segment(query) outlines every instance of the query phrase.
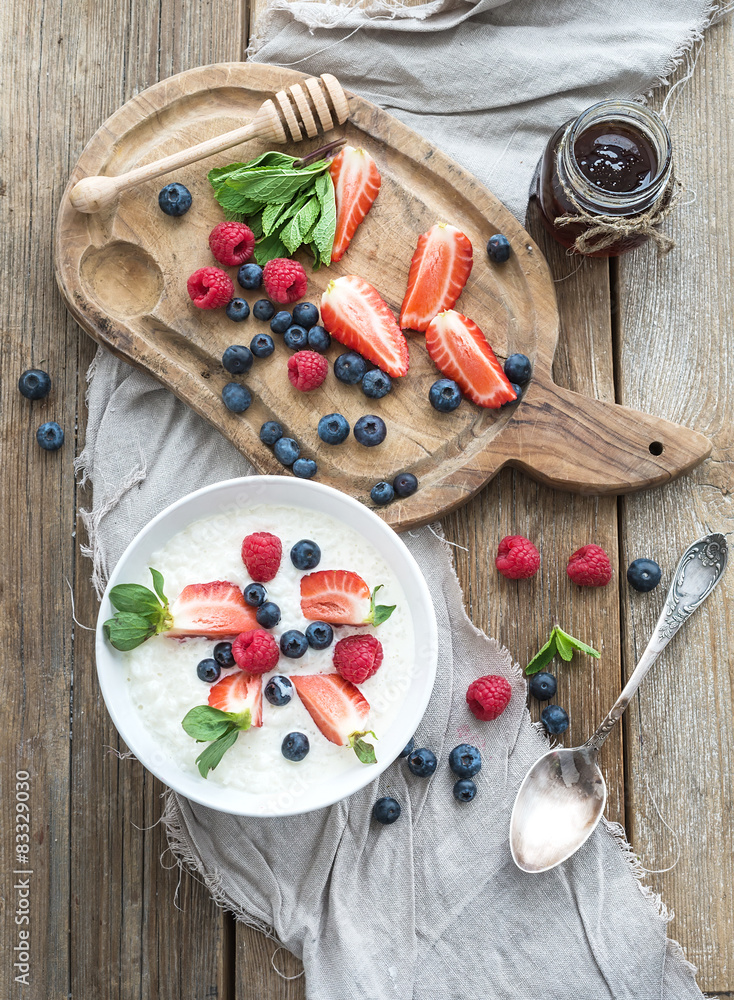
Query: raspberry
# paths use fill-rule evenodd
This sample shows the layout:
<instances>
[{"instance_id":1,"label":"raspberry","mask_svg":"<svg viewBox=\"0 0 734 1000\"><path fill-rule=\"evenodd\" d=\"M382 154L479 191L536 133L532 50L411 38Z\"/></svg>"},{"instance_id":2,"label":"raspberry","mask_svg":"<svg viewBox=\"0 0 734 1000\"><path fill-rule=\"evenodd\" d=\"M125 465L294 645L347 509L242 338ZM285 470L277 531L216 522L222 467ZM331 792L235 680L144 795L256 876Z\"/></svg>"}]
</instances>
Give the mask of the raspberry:
<instances>
[{"instance_id":1,"label":"raspberry","mask_svg":"<svg viewBox=\"0 0 734 1000\"><path fill-rule=\"evenodd\" d=\"M504 677L497 675L487 675L472 682L467 690L466 699L470 709L476 718L482 721L488 721L496 719L506 708L510 700L512 691L510 684Z\"/></svg>"},{"instance_id":2,"label":"raspberry","mask_svg":"<svg viewBox=\"0 0 734 1000\"><path fill-rule=\"evenodd\" d=\"M254 250L255 238L251 229L245 224L238 222L222 222L214 227L209 236L209 245L212 253L219 263L230 266L240 266L250 259Z\"/></svg>"},{"instance_id":3,"label":"raspberry","mask_svg":"<svg viewBox=\"0 0 734 1000\"><path fill-rule=\"evenodd\" d=\"M580 586L588 586L597 587L606 586L612 578L612 568L608 555L599 545L590 544L582 547L572 554L567 565L567 574L573 582Z\"/></svg>"},{"instance_id":4,"label":"raspberry","mask_svg":"<svg viewBox=\"0 0 734 1000\"><path fill-rule=\"evenodd\" d=\"M255 629L239 634L232 644L232 654L238 667L252 674L262 674L271 670L276 666L279 658L279 648L277 643L270 633L262 629Z\"/></svg>"},{"instance_id":5,"label":"raspberry","mask_svg":"<svg viewBox=\"0 0 734 1000\"><path fill-rule=\"evenodd\" d=\"M277 258L268 262L263 268L263 283L267 294L270 299L282 304L288 304L294 302L305 294L307 286L307 277L301 264L288 258Z\"/></svg>"},{"instance_id":6,"label":"raspberry","mask_svg":"<svg viewBox=\"0 0 734 1000\"><path fill-rule=\"evenodd\" d=\"M507 578L513 580L530 578L537 573L540 563L540 556L537 549L530 540L522 536L506 536L500 542L495 563L500 573Z\"/></svg>"},{"instance_id":7,"label":"raspberry","mask_svg":"<svg viewBox=\"0 0 734 1000\"><path fill-rule=\"evenodd\" d=\"M383 660L383 648L379 640L374 635L352 635L338 641L334 649L333 662L337 671L344 679L356 684L362 683L374 674L380 666Z\"/></svg>"},{"instance_id":8,"label":"raspberry","mask_svg":"<svg viewBox=\"0 0 734 1000\"><path fill-rule=\"evenodd\" d=\"M282 550L282 545L279 537L267 532L259 532L246 536L243 541L241 551L242 559L252 579L257 582L264 583L271 581L277 573L280 565Z\"/></svg>"},{"instance_id":9,"label":"raspberry","mask_svg":"<svg viewBox=\"0 0 734 1000\"><path fill-rule=\"evenodd\" d=\"M204 309L214 309L225 305L233 297L234 287L231 279L225 272L218 268L209 266L199 269L188 278L187 285L188 294L196 307Z\"/></svg>"},{"instance_id":10,"label":"raspberry","mask_svg":"<svg viewBox=\"0 0 734 1000\"><path fill-rule=\"evenodd\" d=\"M311 351L299 351L288 359L287 365L289 380L296 389L306 392L313 390L322 384L328 372L328 363L326 358L321 354Z\"/></svg>"}]
</instances>

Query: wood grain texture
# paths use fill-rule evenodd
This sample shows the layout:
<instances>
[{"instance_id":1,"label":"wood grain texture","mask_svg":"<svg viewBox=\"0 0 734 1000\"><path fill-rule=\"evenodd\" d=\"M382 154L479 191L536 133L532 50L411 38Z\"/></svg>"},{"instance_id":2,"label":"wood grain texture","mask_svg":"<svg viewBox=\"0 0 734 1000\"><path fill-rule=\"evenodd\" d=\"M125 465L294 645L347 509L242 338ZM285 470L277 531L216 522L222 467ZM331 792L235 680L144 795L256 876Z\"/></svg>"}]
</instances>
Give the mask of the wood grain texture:
<instances>
[{"instance_id":1,"label":"wood grain texture","mask_svg":"<svg viewBox=\"0 0 734 1000\"><path fill-rule=\"evenodd\" d=\"M638 252L620 260L615 291L619 307L615 354L620 401L683 422L691 420L715 442L712 457L689 477L645 497L627 498L620 504L623 564L640 555L655 558L664 569L663 586L647 596L623 588L624 664L628 674L643 650L658 615L673 568L688 543L708 531L721 531L734 540L734 367L732 260L734 253L734 185L730 167L734 154L734 26L730 20L711 29L690 82L674 95L669 123L680 175L688 188L684 203L670 218L670 231L679 244L667 258ZM633 842L648 869L665 869L676 861L676 833L682 856L670 873L647 878L677 916L668 932L682 943L690 960L699 968L698 982L705 991L734 990L734 573L730 567L722 584L666 651L632 703L626 717L628 818Z\"/></svg>"},{"instance_id":2,"label":"wood grain texture","mask_svg":"<svg viewBox=\"0 0 734 1000\"><path fill-rule=\"evenodd\" d=\"M191 189L195 205L183 219L170 219L154 208L159 184L149 181L123 193L116 204L94 216L81 215L71 204L79 177L100 174L124 177L131 168L144 171L162 156L180 155L181 143L212 142L239 117L253 117L269 92L307 79L301 73L257 64L227 64L190 71L147 90L118 111L93 137L75 169L59 213L56 259L58 283L73 315L89 333L120 356L155 376L232 441L263 472L283 472L272 452L259 442L258 431L264 419L277 419L319 464L318 481L344 490L373 507L368 493L377 478L389 479L409 467L422 483L416 494L376 510L399 531L413 528L462 505L506 464L516 465L545 483L581 493L620 493L664 482L699 463L709 451L709 441L694 431L554 386L550 375L558 328L555 298L545 262L526 232L487 189L425 140L369 102L350 96L350 120L338 131L373 155L383 176L379 198L356 234L345 260L310 274L309 297L317 301L329 282L343 273L356 273L373 283L396 314L405 291L410 260L420 234L445 217L468 235L478 259L457 306L482 327L500 358L519 350L529 356L535 368L532 382L516 406L485 411L467 402L448 418L432 410L426 396L438 373L420 336L410 336L411 370L376 407L389 426L389 444L378 455L350 441L338 450L318 439L318 417L332 409L344 413L351 424L366 410L364 395L330 377L319 393L300 393L288 383L283 368L289 350L280 342L272 359L251 369L246 378L255 398L246 415L233 415L221 404L221 386L228 378L219 361L235 332L222 311L197 311L183 288L186 276L211 259L205 237L222 216L200 163L175 174ZM507 234L514 252L505 266L491 266L484 253L486 240L496 230ZM239 150L209 157L206 167L219 166L234 158L256 156L273 143L260 139ZM237 334L243 338L259 327L253 319ZM343 348L334 343L329 352L332 361ZM263 292L248 294L253 303Z\"/></svg>"}]
</instances>

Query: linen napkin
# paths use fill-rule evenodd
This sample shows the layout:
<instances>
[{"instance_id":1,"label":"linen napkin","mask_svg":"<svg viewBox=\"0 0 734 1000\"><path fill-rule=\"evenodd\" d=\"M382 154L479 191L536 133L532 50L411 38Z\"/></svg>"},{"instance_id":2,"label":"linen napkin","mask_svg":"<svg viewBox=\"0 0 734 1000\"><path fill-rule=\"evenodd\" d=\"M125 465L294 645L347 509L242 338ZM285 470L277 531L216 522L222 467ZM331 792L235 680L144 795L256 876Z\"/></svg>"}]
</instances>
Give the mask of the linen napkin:
<instances>
[{"instance_id":1,"label":"linen napkin","mask_svg":"<svg viewBox=\"0 0 734 1000\"><path fill-rule=\"evenodd\" d=\"M215 899L238 917L271 933L305 962L307 995L311 1000L504 997L555 1000L681 1000L702 995L678 945L666 939L664 904L639 883L621 828L602 825L579 853L559 868L540 875L526 875L513 866L506 837L514 794L528 766L548 747L524 708L524 682L506 650L474 628L465 615L449 552L438 535L426 528L404 537L428 579L439 624L439 667L436 686L416 741L438 753L441 767L430 781L415 779L399 761L366 789L326 810L281 820L230 818L169 794L164 818L172 847L182 862L203 877ZM416 9L377 0L346 8L327 2L273 0L253 46L255 58L312 72L333 71L348 88L389 109L472 171L522 218L533 168L551 131L597 99L642 95L667 75L701 32L710 13L705 3L686 0L558 0L554 3L438 0ZM95 586L99 589L132 536L164 506L195 488L252 471L231 445L158 384L100 349L90 370L87 442L78 463L82 478L93 482L93 503L85 517ZM465 708L464 693L470 680L483 673L503 673L514 687L510 706L493 725L477 723ZM446 760L450 747L464 741L476 744L484 754L477 799L469 806L454 802ZM394 826L378 827L370 820L371 805L383 793L399 798L404 812Z\"/></svg>"}]
</instances>

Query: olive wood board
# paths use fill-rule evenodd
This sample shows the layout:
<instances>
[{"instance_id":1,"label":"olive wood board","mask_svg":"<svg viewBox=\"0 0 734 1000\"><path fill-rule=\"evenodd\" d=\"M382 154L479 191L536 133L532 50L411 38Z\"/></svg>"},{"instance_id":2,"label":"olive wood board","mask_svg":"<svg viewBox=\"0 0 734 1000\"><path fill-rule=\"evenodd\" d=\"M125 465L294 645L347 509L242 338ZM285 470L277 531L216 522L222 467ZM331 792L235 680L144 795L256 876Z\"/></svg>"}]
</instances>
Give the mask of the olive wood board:
<instances>
[{"instance_id":1,"label":"olive wood board","mask_svg":"<svg viewBox=\"0 0 734 1000\"><path fill-rule=\"evenodd\" d=\"M552 382L551 368L558 337L558 315L552 278L541 252L510 212L474 177L402 123L366 100L349 94L350 119L324 136L279 148L300 156L339 135L371 152L383 176L380 193L341 261L312 272L308 253L298 253L310 280L306 300L317 302L331 278L354 272L371 282L398 315L417 238L438 220L452 223L470 237L474 250L474 267L456 308L477 322L500 359L519 351L531 359L534 373L519 402L499 410L481 409L465 399L454 413L437 413L428 402L429 387L440 375L427 354L423 335L409 332L410 370L381 401L366 398L360 387L341 384L331 372L319 390L303 394L289 384L285 367L290 352L277 334L275 354L256 362L244 378L231 376L221 367L221 354L230 343L248 343L256 332L269 332L269 325L253 318L237 325L223 311L194 308L185 289L188 276L199 267L216 264L206 242L210 231L223 217L205 174L213 167L253 158L267 147L261 140L249 142L123 193L115 204L95 215L80 215L69 203L69 192L81 177L97 174L116 175L243 124L272 93L306 78L296 71L251 63L223 63L184 71L141 92L108 119L88 143L72 173L60 206L55 245L56 278L67 307L85 331L115 354L156 378L227 437L261 473L287 473L257 436L264 420L275 419L301 444L301 454L317 459L317 480L347 492L373 507L369 492L374 483L411 470L421 482L415 495L376 509L398 531L428 523L465 503L503 467L511 464L550 486L586 494L624 493L664 483L696 466L711 452L705 436L668 421L563 389ZM323 444L316 433L320 415L341 411L352 426L361 414L382 415L389 430L385 441L375 448L360 447L352 435L340 447ZM193 196L192 208L181 218L166 217L157 206L158 189L173 180L186 184ZM221 401L222 386L233 378L248 384L254 401L245 414L230 413ZM484 250L488 237L500 231L508 237L513 252L505 265L491 264ZM327 355L331 362L346 349L334 341ZM265 291L247 292L236 291L252 305Z\"/></svg>"}]
</instances>

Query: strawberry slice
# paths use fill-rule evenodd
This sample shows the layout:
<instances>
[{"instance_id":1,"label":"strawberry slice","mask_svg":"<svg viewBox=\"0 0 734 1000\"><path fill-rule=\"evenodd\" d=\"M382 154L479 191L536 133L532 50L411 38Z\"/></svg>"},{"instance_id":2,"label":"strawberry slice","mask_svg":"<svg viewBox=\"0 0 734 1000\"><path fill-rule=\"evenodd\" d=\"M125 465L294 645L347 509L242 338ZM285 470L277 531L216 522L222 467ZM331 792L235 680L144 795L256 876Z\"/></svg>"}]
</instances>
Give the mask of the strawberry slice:
<instances>
[{"instance_id":1,"label":"strawberry slice","mask_svg":"<svg viewBox=\"0 0 734 1000\"><path fill-rule=\"evenodd\" d=\"M321 298L321 320L326 330L342 344L359 353L393 377L406 375L409 367L409 354L407 342L398 325L393 314L376 289L362 278L355 275L344 275L330 282Z\"/></svg>"},{"instance_id":2,"label":"strawberry slice","mask_svg":"<svg viewBox=\"0 0 734 1000\"><path fill-rule=\"evenodd\" d=\"M251 727L261 727L263 723L262 702L262 678L237 669L236 672L223 678L211 687L208 698L208 704L213 707L225 712L240 714L249 709L251 713Z\"/></svg>"},{"instance_id":3,"label":"strawberry slice","mask_svg":"<svg viewBox=\"0 0 734 1000\"><path fill-rule=\"evenodd\" d=\"M353 683L342 678L339 674L305 675L292 674L290 678L304 706L319 729L326 739L340 746L351 746L350 736L364 730L370 709L369 703Z\"/></svg>"},{"instance_id":4,"label":"strawberry slice","mask_svg":"<svg viewBox=\"0 0 734 1000\"><path fill-rule=\"evenodd\" d=\"M364 580L355 572L343 570L327 570L311 573L301 578L301 609L304 617L310 620L342 625L379 625L390 617L396 606L386 606L376 605L375 598L382 585L376 587L372 594Z\"/></svg>"},{"instance_id":5,"label":"strawberry slice","mask_svg":"<svg viewBox=\"0 0 734 1000\"><path fill-rule=\"evenodd\" d=\"M426 347L431 358L443 374L457 382L464 394L470 399L482 407L497 408L517 398L515 393L492 349L477 324L454 310L447 310L436 316L429 324L426 331Z\"/></svg>"},{"instance_id":6,"label":"strawberry slice","mask_svg":"<svg viewBox=\"0 0 734 1000\"><path fill-rule=\"evenodd\" d=\"M258 627L254 609L247 604L239 587L228 581L216 581L207 583L187 585L170 607L174 626L164 634L170 637L177 638L204 636L213 639L233 639L241 633Z\"/></svg>"},{"instance_id":7,"label":"strawberry slice","mask_svg":"<svg viewBox=\"0 0 734 1000\"><path fill-rule=\"evenodd\" d=\"M379 192L381 184L381 177L375 161L365 150L346 145L331 163L329 172L334 185L337 217L334 242L331 257L331 261L339 261L347 249L356 230L367 214Z\"/></svg>"},{"instance_id":8,"label":"strawberry slice","mask_svg":"<svg viewBox=\"0 0 734 1000\"><path fill-rule=\"evenodd\" d=\"M417 247L411 262L407 288L400 313L400 327L424 332L429 323L439 313L454 306L472 270L472 246L470 241L459 229L444 223L438 223L419 237Z\"/></svg>"}]
</instances>

